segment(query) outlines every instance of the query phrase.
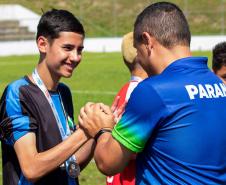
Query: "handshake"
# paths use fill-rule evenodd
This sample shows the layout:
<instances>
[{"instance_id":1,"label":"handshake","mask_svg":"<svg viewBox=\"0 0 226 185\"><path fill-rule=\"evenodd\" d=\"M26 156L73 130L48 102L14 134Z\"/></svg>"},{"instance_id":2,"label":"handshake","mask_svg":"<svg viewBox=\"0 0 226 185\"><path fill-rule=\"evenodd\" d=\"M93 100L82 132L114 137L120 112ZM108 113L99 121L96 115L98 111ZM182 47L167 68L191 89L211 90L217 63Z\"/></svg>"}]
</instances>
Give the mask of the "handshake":
<instances>
[{"instance_id":1,"label":"handshake","mask_svg":"<svg viewBox=\"0 0 226 185\"><path fill-rule=\"evenodd\" d=\"M81 108L80 113L78 117L78 123L79 123L78 127L82 129L89 137L94 138L97 140L98 135L100 135L102 131L103 132L111 132L114 126L119 120L121 118L122 114L124 111L126 103L122 104L119 108L118 104L120 97L117 97L114 102L112 106L110 107L102 103L98 103L88 102L85 106Z\"/></svg>"}]
</instances>

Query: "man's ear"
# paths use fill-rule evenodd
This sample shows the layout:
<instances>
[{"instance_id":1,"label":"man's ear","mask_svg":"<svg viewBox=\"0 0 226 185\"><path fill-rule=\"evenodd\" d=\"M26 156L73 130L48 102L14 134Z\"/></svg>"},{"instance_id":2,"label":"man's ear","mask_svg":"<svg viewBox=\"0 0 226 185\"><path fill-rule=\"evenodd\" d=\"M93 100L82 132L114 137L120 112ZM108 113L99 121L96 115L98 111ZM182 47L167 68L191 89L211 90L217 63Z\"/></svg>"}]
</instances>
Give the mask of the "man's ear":
<instances>
[{"instance_id":1,"label":"man's ear","mask_svg":"<svg viewBox=\"0 0 226 185\"><path fill-rule=\"evenodd\" d=\"M38 37L37 42L37 46L40 52L42 53L46 53L48 44L49 44L48 39L43 36L39 36L41 37Z\"/></svg>"},{"instance_id":2,"label":"man's ear","mask_svg":"<svg viewBox=\"0 0 226 185\"><path fill-rule=\"evenodd\" d=\"M150 54L155 42L154 36L153 38L148 32L143 32L142 34L142 38L143 44L144 44L146 48L148 53Z\"/></svg>"},{"instance_id":3,"label":"man's ear","mask_svg":"<svg viewBox=\"0 0 226 185\"><path fill-rule=\"evenodd\" d=\"M156 39L147 32L143 32L142 35L142 39L144 44L149 46L150 48L151 49L152 49L154 44L156 40Z\"/></svg>"}]
</instances>

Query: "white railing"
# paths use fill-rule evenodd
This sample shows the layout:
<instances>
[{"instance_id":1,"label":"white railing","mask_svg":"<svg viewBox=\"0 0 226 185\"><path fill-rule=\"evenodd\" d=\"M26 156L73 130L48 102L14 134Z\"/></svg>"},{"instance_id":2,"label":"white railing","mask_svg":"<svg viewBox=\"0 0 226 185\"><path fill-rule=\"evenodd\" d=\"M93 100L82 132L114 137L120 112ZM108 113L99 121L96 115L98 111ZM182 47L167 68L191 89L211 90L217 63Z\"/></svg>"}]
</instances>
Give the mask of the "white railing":
<instances>
[{"instance_id":1,"label":"white railing","mask_svg":"<svg viewBox=\"0 0 226 185\"><path fill-rule=\"evenodd\" d=\"M35 40L31 40L29 41L16 41L0 42L0 56L19 55L34 54L38 54L38 52ZM85 51L90 52L120 52L121 50L121 42L122 38L86 38L84 43L85 49ZM224 41L226 41L226 36L192 36L191 43L191 50L194 51L209 51L218 43Z\"/></svg>"}]
</instances>

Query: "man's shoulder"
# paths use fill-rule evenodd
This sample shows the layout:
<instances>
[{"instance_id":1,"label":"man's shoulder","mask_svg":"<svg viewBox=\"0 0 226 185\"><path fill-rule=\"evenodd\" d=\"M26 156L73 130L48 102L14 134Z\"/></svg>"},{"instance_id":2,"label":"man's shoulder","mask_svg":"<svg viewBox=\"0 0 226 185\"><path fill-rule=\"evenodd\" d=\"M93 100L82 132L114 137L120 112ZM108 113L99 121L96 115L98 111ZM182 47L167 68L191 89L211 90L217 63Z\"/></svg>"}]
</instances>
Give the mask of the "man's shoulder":
<instances>
[{"instance_id":1,"label":"man's shoulder","mask_svg":"<svg viewBox=\"0 0 226 185\"><path fill-rule=\"evenodd\" d=\"M173 89L171 84L167 84L169 83L165 82L165 79L160 76L162 75L156 75L156 76L148 78L139 83L132 93L131 96L132 100L133 98L135 102L137 99L144 104L150 104L148 105L155 104L162 104L163 100L163 96L162 95L166 93L168 89Z\"/></svg>"},{"instance_id":2,"label":"man's shoulder","mask_svg":"<svg viewBox=\"0 0 226 185\"><path fill-rule=\"evenodd\" d=\"M155 77L148 78L137 84L136 88L134 90L131 94L132 97L136 99L137 98L143 99L144 101L145 102L149 102L147 101L151 98L148 97L159 97L158 94L159 93L158 88L159 84L161 84L161 82L159 80L159 76L155 76Z\"/></svg>"},{"instance_id":3,"label":"man's shoulder","mask_svg":"<svg viewBox=\"0 0 226 185\"><path fill-rule=\"evenodd\" d=\"M164 81L164 78L161 77L161 75L155 75L157 76L150 77L145 79L138 84L136 89L144 90L151 89L155 89L155 85L156 86L158 85Z\"/></svg>"}]
</instances>

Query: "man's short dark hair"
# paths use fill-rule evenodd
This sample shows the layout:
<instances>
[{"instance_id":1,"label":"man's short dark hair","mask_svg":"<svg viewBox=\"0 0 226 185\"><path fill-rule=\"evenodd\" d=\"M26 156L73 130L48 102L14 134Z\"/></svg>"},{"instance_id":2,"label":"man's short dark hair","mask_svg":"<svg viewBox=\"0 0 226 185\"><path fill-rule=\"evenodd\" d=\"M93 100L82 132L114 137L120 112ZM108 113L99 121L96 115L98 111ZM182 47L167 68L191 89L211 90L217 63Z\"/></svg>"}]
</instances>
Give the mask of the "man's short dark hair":
<instances>
[{"instance_id":1,"label":"man's short dark hair","mask_svg":"<svg viewBox=\"0 0 226 185\"><path fill-rule=\"evenodd\" d=\"M180 9L179 7L172 3L166 2L160 2L152 4L143 10L138 16L135 23L134 28L134 37L136 42L142 42L142 34L143 32L147 32L152 36L162 45L167 48L171 48L176 45L179 45L190 46L191 35L190 32L188 23L183 13Z\"/></svg>"},{"instance_id":2,"label":"man's short dark hair","mask_svg":"<svg viewBox=\"0 0 226 185\"><path fill-rule=\"evenodd\" d=\"M50 41L59 37L59 33L62 32L74 32L83 35L85 38L85 32L83 26L79 21L73 14L66 10L62 10L52 9L52 10L45 12L42 16L40 20L38 25L37 30L36 40L37 40L39 36L43 36L47 38Z\"/></svg>"},{"instance_id":3,"label":"man's short dark hair","mask_svg":"<svg viewBox=\"0 0 226 185\"><path fill-rule=\"evenodd\" d=\"M219 70L222 66L226 66L226 42L222 42L218 44L214 47L213 52L212 65L212 69L215 71Z\"/></svg>"}]
</instances>

